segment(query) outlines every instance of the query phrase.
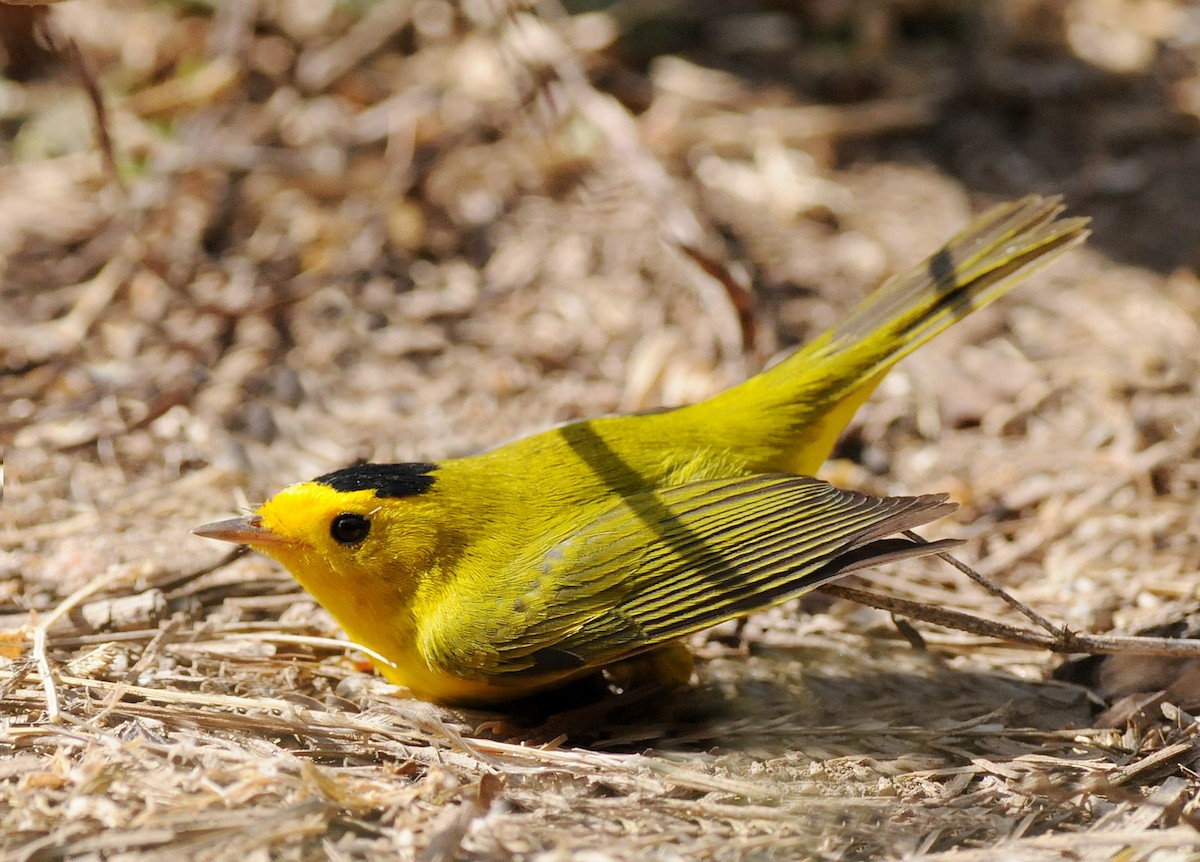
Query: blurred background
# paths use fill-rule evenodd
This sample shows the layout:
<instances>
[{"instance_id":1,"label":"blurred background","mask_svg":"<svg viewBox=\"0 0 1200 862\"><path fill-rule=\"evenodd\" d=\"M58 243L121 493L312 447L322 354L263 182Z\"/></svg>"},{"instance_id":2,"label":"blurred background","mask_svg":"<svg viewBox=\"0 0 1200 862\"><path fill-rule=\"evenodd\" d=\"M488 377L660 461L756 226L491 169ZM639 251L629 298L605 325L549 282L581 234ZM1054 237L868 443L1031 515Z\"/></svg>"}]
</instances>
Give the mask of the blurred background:
<instances>
[{"instance_id":1,"label":"blurred background","mask_svg":"<svg viewBox=\"0 0 1200 862\"><path fill-rule=\"evenodd\" d=\"M1090 245L907 359L854 421L826 472L833 481L879 493L951 492L963 508L940 531L968 539L962 555L1056 620L1090 632L1181 625L1197 608L1200 537L1200 6L1183 0L885 0L574 2L283 0L67 0L47 5L0 5L0 432L6 489L0 514L0 617L16 626L117 567L133 572L123 591L161 597L88 672L102 678L227 693L283 688L323 697L339 655L298 652L235 672L220 648L176 647L159 624L199 639L252 626L330 636L337 628L271 563L250 558L184 589L179 574L218 559L188 528L260 501L280 486L362 459L421 461L468 453L568 419L698 400L737 381L835 322L884 278L918 262L989 203L1033 192L1063 195L1071 213L1093 217ZM829 614L798 618L794 608L755 617L738 645L700 638L702 683L723 719L674 714L618 735L630 747L689 739L716 746L785 745L780 727L849 724L868 716L905 728L1008 709L996 726L1042 728L1049 736L921 750L931 774L900 787L913 737L874 732L816 740L786 755L865 796L896 792L895 831L877 834L853 816L843 823L858 855L934 851L973 842L1096 822L1111 800L1040 793L1025 762L988 772L970 757L1009 764L1026 755L1073 757L1073 731L1096 721L1095 774L1171 742L1158 713L1139 726L1099 722L1094 706L1172 681L1139 664L1093 700L1048 681L1060 660L942 631L929 634L938 658L909 649L883 614L825 602ZM871 582L907 595L992 616L1009 612L934 562L916 561ZM929 801L964 792L978 772L989 792L976 819ZM760 655L801 646L813 675L803 679ZM75 662L99 634L61 629L57 656ZM1200 705L1191 683L1161 696L1182 709ZM768 781L751 757L720 768Z\"/></svg>"}]
</instances>

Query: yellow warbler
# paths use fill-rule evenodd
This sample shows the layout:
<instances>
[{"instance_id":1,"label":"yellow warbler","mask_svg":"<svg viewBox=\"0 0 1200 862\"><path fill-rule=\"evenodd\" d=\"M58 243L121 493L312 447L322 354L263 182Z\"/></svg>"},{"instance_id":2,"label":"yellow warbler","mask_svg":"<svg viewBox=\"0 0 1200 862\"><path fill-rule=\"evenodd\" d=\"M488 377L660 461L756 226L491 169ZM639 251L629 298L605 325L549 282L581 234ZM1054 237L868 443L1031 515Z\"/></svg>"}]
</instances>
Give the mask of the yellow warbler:
<instances>
[{"instance_id":1,"label":"yellow warbler","mask_svg":"<svg viewBox=\"0 0 1200 862\"><path fill-rule=\"evenodd\" d=\"M1085 238L1085 219L1058 219L1059 201L1032 196L987 211L917 268L884 284L852 312L848 319L775 366L703 402L662 412L604 417L564 425L470 457L420 464L360 464L284 488L252 515L199 527L197 535L246 544L275 558L337 619L351 639L386 659L379 671L420 697L449 703L485 703L514 699L608 667L668 683L687 681L692 657L678 640L708 626L786 601L838 576L881 562L937 552L954 542L917 543L894 535L952 511L944 495L882 498L841 490L812 477L853 414L896 361L968 313L990 302Z\"/></svg>"}]
</instances>

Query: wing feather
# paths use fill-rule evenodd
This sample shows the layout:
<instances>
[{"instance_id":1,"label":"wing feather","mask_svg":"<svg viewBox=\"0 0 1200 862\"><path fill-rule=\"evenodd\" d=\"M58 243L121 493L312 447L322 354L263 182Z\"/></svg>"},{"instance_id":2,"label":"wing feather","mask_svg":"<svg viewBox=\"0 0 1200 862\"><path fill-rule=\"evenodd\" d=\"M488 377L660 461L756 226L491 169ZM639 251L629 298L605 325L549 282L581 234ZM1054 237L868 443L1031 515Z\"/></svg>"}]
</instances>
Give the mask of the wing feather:
<instances>
[{"instance_id":1,"label":"wing feather","mask_svg":"<svg viewBox=\"0 0 1200 862\"><path fill-rule=\"evenodd\" d=\"M954 542L924 544L888 537L944 515L956 508L942 495L884 498L843 490L813 478L761 473L732 479L707 480L624 496L620 502L564 539L514 562L512 569L495 577L493 587L453 596L456 608L474 602L481 612L439 617L440 624L422 634L425 651L442 669L460 676L496 678L511 674L514 682L532 675L572 668L599 667L742 614L793 598L833 578L876 562L938 552ZM485 637L455 628L461 619L495 620Z\"/></svg>"}]
</instances>

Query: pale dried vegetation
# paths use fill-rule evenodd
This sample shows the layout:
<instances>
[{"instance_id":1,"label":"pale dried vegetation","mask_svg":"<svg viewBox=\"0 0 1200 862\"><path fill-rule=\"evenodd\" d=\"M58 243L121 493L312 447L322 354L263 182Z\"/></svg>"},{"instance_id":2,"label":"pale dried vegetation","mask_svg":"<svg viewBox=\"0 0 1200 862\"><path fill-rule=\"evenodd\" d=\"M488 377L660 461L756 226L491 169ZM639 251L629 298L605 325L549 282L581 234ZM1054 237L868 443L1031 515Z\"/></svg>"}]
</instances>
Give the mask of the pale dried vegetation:
<instances>
[{"instance_id":1,"label":"pale dried vegetation","mask_svg":"<svg viewBox=\"0 0 1200 862\"><path fill-rule=\"evenodd\" d=\"M327 616L274 564L189 537L188 528L260 500L279 486L361 458L413 460L465 453L569 418L692 400L728 385L832 322L887 274L917 261L988 201L1030 192L1065 193L1073 211L1096 218L1092 243L904 362L859 416L826 473L833 481L882 493L950 491L962 508L932 532L968 539L959 555L1055 623L1079 632L1191 637L1200 627L1200 331L1200 150L1200 16L1184 0L1056 0L617 4L597 12L438 1L206 3L68 0L51 11L55 51L24 29L43 9L0 7L10 77L0 83L0 438L8 457L0 545L0 848L4 859L825 859L1176 859L1197 855L1200 671L1193 659L1138 656L1071 660L818 595L698 639L699 679L684 692L572 693L503 713L448 710L409 700L370 674ZM1034 625L937 559L872 572L854 586L1029 628ZM70 46L94 73L113 163L98 145L87 79Z\"/></svg>"}]
</instances>

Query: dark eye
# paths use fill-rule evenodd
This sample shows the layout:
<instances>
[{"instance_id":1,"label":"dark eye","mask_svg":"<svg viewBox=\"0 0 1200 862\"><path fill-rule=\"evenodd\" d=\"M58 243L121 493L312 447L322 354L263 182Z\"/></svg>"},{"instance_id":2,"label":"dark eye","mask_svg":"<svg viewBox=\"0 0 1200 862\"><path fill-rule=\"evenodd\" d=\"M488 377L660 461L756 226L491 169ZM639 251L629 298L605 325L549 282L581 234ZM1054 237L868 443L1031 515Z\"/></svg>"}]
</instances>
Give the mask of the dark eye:
<instances>
[{"instance_id":1,"label":"dark eye","mask_svg":"<svg viewBox=\"0 0 1200 862\"><path fill-rule=\"evenodd\" d=\"M360 515L348 513L341 513L331 521L330 533L333 539L343 545L356 545L365 539L370 530L371 523L367 518Z\"/></svg>"}]
</instances>

